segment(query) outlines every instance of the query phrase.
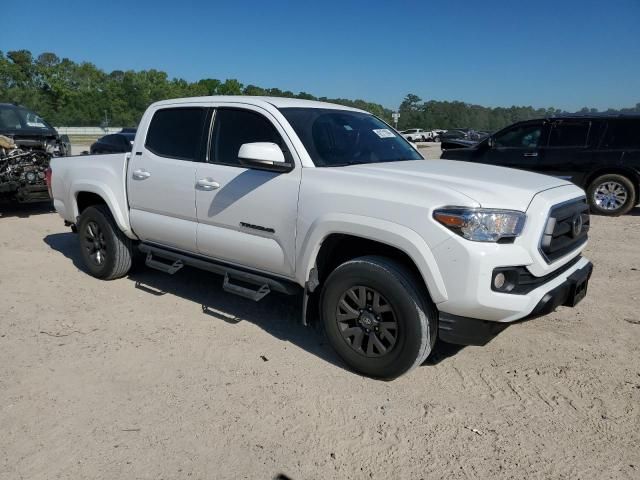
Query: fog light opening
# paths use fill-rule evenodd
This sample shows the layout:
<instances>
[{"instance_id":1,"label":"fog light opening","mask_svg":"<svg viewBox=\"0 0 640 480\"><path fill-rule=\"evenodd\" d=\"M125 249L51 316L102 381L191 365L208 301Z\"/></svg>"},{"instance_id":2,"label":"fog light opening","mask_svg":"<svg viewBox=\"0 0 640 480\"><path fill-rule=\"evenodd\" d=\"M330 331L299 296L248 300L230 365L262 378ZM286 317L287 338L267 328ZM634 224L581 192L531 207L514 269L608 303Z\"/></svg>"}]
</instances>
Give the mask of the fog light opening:
<instances>
[{"instance_id":1,"label":"fog light opening","mask_svg":"<svg viewBox=\"0 0 640 480\"><path fill-rule=\"evenodd\" d=\"M499 290L502 290L505 285L506 281L506 277L504 273L500 272L495 275L494 280L494 287Z\"/></svg>"}]
</instances>

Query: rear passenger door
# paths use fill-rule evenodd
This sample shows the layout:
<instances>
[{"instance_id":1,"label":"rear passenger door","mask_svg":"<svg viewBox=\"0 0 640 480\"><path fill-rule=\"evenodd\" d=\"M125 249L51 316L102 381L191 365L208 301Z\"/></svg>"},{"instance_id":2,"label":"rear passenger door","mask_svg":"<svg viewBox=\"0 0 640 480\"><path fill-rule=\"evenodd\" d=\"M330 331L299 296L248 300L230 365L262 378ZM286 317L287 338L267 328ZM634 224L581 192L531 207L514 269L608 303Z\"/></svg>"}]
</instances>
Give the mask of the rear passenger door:
<instances>
[{"instance_id":1,"label":"rear passenger door","mask_svg":"<svg viewBox=\"0 0 640 480\"><path fill-rule=\"evenodd\" d=\"M144 143L136 144L136 150L132 154L127 173L127 185L132 229L141 240L190 252L197 252L196 236L197 230L195 179L197 161L203 158L206 127L209 109L198 106L182 106L169 108L161 108L154 112L149 125Z\"/></svg>"},{"instance_id":2,"label":"rear passenger door","mask_svg":"<svg viewBox=\"0 0 640 480\"><path fill-rule=\"evenodd\" d=\"M292 147L283 129L270 113L258 107L245 106L241 107L217 107L209 137L209 145L206 162L196 165L196 201L198 224L198 250L200 254L219 260L268 273L289 277L293 277L295 268L295 239L298 197L301 175L300 163L294 156ZM238 160L238 153L242 143L267 142L275 143L282 149L286 159L293 165L292 170L284 173L243 167Z\"/></svg>"},{"instance_id":3,"label":"rear passenger door","mask_svg":"<svg viewBox=\"0 0 640 480\"><path fill-rule=\"evenodd\" d=\"M593 143L597 143L600 125L587 119L562 119L549 122L548 142L541 150L541 156L543 160L540 165L540 173L544 173L582 185L585 173L592 169L592 165L594 161L594 152Z\"/></svg>"},{"instance_id":4,"label":"rear passenger door","mask_svg":"<svg viewBox=\"0 0 640 480\"><path fill-rule=\"evenodd\" d=\"M605 164L608 167L614 167L619 170L629 172L629 177L633 179L640 177L640 118L620 118L608 120L608 124L598 151L598 166Z\"/></svg>"}]
</instances>

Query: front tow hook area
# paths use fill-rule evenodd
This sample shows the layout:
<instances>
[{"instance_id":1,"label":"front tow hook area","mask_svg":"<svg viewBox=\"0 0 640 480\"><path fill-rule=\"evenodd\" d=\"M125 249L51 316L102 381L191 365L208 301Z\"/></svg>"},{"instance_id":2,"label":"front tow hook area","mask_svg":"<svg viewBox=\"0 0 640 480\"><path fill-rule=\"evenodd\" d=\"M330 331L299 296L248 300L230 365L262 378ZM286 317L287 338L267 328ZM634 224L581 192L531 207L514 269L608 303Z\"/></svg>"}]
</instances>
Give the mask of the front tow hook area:
<instances>
[{"instance_id":1,"label":"front tow hook area","mask_svg":"<svg viewBox=\"0 0 640 480\"><path fill-rule=\"evenodd\" d=\"M590 261L587 265L571 274L564 282L546 294L542 298L528 317L528 319L546 315L554 311L557 307L562 306L574 307L585 298L588 288L588 283L593 271L593 265Z\"/></svg>"},{"instance_id":2,"label":"front tow hook area","mask_svg":"<svg viewBox=\"0 0 640 480\"><path fill-rule=\"evenodd\" d=\"M439 313L438 335L439 339L448 343L459 345L468 345L481 346L485 345L512 323L502 323L453 315L443 312ZM593 271L593 265L590 261L588 264L572 273L564 282L545 294L530 314L521 320L527 320L546 315L554 311L557 307L562 306L574 307L587 295L588 283Z\"/></svg>"}]
</instances>

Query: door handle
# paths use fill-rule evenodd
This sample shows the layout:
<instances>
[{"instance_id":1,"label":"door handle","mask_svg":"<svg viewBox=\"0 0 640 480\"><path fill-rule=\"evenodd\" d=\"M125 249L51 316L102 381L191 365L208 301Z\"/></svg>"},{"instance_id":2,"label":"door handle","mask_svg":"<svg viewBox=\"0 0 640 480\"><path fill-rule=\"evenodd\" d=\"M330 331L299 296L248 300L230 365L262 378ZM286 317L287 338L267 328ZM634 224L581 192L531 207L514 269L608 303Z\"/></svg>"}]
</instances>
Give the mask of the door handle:
<instances>
[{"instance_id":1,"label":"door handle","mask_svg":"<svg viewBox=\"0 0 640 480\"><path fill-rule=\"evenodd\" d=\"M538 153L536 152L528 152L523 154L524 157L537 157L538 155Z\"/></svg>"},{"instance_id":2,"label":"door handle","mask_svg":"<svg viewBox=\"0 0 640 480\"><path fill-rule=\"evenodd\" d=\"M196 183L196 188L201 190L208 191L216 190L216 189L220 188L220 184L216 182L211 178L205 178L198 180Z\"/></svg>"},{"instance_id":3,"label":"door handle","mask_svg":"<svg viewBox=\"0 0 640 480\"><path fill-rule=\"evenodd\" d=\"M149 178L151 175L151 173L143 169L138 169L133 171L133 179L139 180L143 180Z\"/></svg>"}]
</instances>

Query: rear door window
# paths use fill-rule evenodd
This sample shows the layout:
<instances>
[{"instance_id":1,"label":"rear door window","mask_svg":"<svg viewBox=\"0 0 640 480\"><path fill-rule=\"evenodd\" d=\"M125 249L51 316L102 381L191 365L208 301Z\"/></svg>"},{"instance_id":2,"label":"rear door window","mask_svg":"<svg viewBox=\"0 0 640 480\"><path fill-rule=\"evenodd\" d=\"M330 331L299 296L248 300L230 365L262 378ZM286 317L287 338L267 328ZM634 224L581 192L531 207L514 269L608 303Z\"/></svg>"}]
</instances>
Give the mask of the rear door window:
<instances>
[{"instance_id":1,"label":"rear door window","mask_svg":"<svg viewBox=\"0 0 640 480\"><path fill-rule=\"evenodd\" d=\"M152 118L148 131L145 145L147 149L159 156L184 160L197 161L199 157L203 133L205 129L206 113L206 108L184 107L186 108L170 108L158 110Z\"/></svg>"},{"instance_id":2,"label":"rear door window","mask_svg":"<svg viewBox=\"0 0 640 480\"><path fill-rule=\"evenodd\" d=\"M628 120L610 120L603 140L602 147L613 149L640 149L640 120L630 119Z\"/></svg>"},{"instance_id":3,"label":"rear door window","mask_svg":"<svg viewBox=\"0 0 640 480\"><path fill-rule=\"evenodd\" d=\"M588 136L591 123L589 122L566 122L562 121L553 124L550 131L548 146L551 147L583 147L587 145Z\"/></svg>"}]
</instances>

